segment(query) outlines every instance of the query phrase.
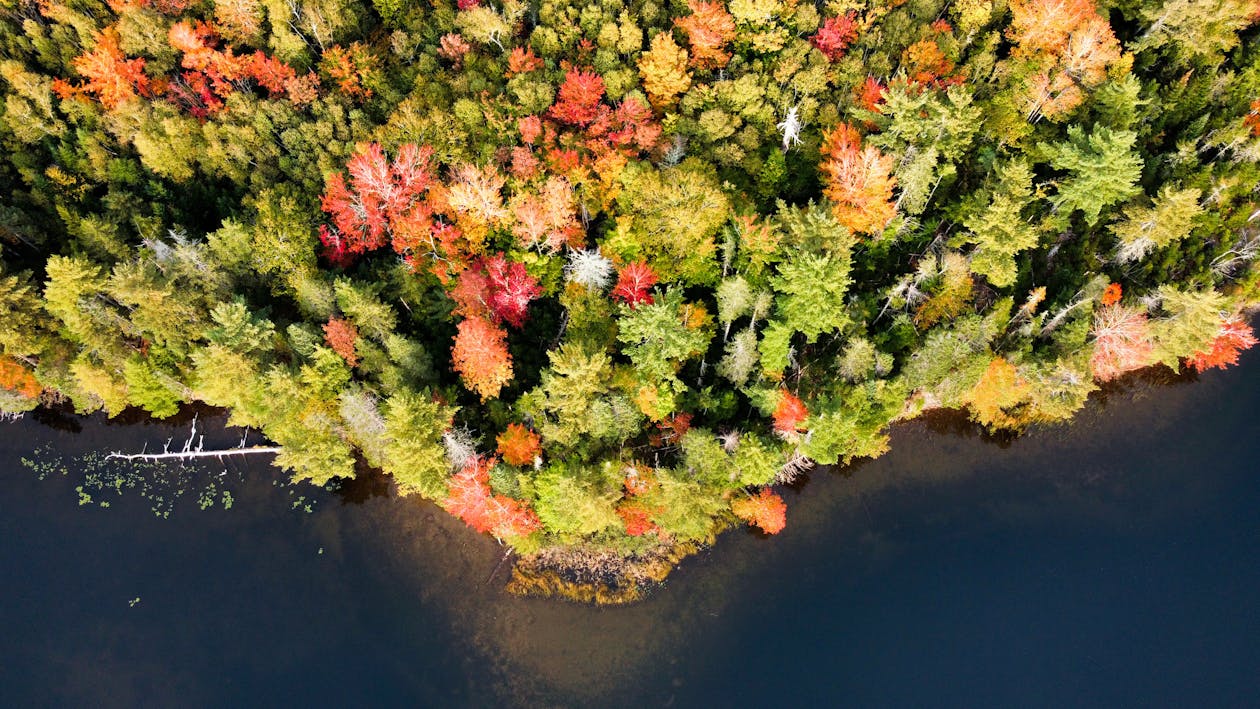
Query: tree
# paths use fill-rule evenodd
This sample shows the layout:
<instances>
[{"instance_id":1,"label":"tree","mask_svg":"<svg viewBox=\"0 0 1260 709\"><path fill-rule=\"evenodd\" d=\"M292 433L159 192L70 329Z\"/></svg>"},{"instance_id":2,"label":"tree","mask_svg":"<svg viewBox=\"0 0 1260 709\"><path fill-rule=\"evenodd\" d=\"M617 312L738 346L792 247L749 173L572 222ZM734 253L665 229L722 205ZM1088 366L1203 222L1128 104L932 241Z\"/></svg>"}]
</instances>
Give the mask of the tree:
<instances>
[{"instance_id":1,"label":"tree","mask_svg":"<svg viewBox=\"0 0 1260 709\"><path fill-rule=\"evenodd\" d=\"M638 65L644 88L654 108L661 110L672 105L691 85L691 77L686 70L688 60L687 51L677 45L669 32L661 32L653 37L649 50L640 57Z\"/></svg>"},{"instance_id":2,"label":"tree","mask_svg":"<svg viewBox=\"0 0 1260 709\"><path fill-rule=\"evenodd\" d=\"M804 403L797 396L786 390L780 390L778 401L773 413L774 427L776 433L789 438L795 437L803 428L802 424L810 414Z\"/></svg>"},{"instance_id":3,"label":"tree","mask_svg":"<svg viewBox=\"0 0 1260 709\"><path fill-rule=\"evenodd\" d=\"M768 488L762 488L758 494L736 499L731 502L731 509L736 516L754 526L758 527L767 534L776 534L782 531L786 525L786 505L781 497Z\"/></svg>"},{"instance_id":4,"label":"tree","mask_svg":"<svg viewBox=\"0 0 1260 709\"><path fill-rule=\"evenodd\" d=\"M643 164L628 167L621 177L622 188L615 199L619 213L615 230L600 244L605 253L618 256L624 261L646 260L662 281L680 280L689 284L708 285L718 277L715 236L728 219L731 202L710 168L696 161L688 160L676 167L662 171Z\"/></svg>"},{"instance_id":5,"label":"tree","mask_svg":"<svg viewBox=\"0 0 1260 709\"><path fill-rule=\"evenodd\" d=\"M825 135L820 151L824 160L819 168L823 175L825 196L831 201L833 210L838 221L856 233L871 234L883 229L894 215L892 191L896 181L891 175L892 161L872 146L862 147L861 137L853 126L844 123Z\"/></svg>"},{"instance_id":6,"label":"tree","mask_svg":"<svg viewBox=\"0 0 1260 709\"><path fill-rule=\"evenodd\" d=\"M693 327L689 317L697 306L684 303L681 289L669 288L658 301L633 308L622 306L619 318L618 341L624 345L623 351L627 354L644 382L654 383L675 380L675 368L683 361L704 352L711 335L704 327Z\"/></svg>"},{"instance_id":7,"label":"tree","mask_svg":"<svg viewBox=\"0 0 1260 709\"><path fill-rule=\"evenodd\" d=\"M338 247L353 256L380 248L393 238L397 244L409 249L416 241L416 232L424 231L426 236L431 225L428 209L420 200L434 179L431 148L409 144L402 146L392 163L387 160L379 143L370 143L360 148L346 165L351 179L348 186L341 172L330 174L321 203L323 210L331 216L333 223L332 240Z\"/></svg>"},{"instance_id":8,"label":"tree","mask_svg":"<svg viewBox=\"0 0 1260 709\"><path fill-rule=\"evenodd\" d=\"M1111 227L1120 242L1117 248L1116 259L1125 263L1140 260L1153 250L1164 247L1189 235L1193 227L1193 221L1204 212L1200 202L1202 192L1196 188L1177 190L1170 186L1164 186L1151 207L1131 206L1124 209L1125 219Z\"/></svg>"},{"instance_id":9,"label":"tree","mask_svg":"<svg viewBox=\"0 0 1260 709\"><path fill-rule=\"evenodd\" d=\"M1026 419L1019 411L1020 407L1027 405L1030 394L1030 386L1020 375L1018 369L1001 356L994 358L971 392L968 403L973 419L991 430L1001 428L1020 430Z\"/></svg>"},{"instance_id":10,"label":"tree","mask_svg":"<svg viewBox=\"0 0 1260 709\"><path fill-rule=\"evenodd\" d=\"M840 16L826 18L815 34L810 38L810 42L830 60L834 62L841 59L849 46L858 36L858 27L855 13L850 11Z\"/></svg>"},{"instance_id":11,"label":"tree","mask_svg":"<svg viewBox=\"0 0 1260 709\"><path fill-rule=\"evenodd\" d=\"M452 351L453 365L466 387L480 395L483 401L497 397L503 386L513 379L512 358L506 346L506 331L481 317L475 316L460 322Z\"/></svg>"},{"instance_id":12,"label":"tree","mask_svg":"<svg viewBox=\"0 0 1260 709\"><path fill-rule=\"evenodd\" d=\"M1087 135L1081 126L1073 126L1068 129L1068 141L1061 143L1041 146L1055 169L1067 172L1068 176L1058 182L1058 190L1054 200L1055 207L1065 219L1072 211L1080 210L1087 225L1098 223L1103 210L1140 192L1137 184L1144 162L1133 150L1137 135L1131 131L1115 131L1100 125Z\"/></svg>"},{"instance_id":13,"label":"tree","mask_svg":"<svg viewBox=\"0 0 1260 709\"><path fill-rule=\"evenodd\" d=\"M702 70L722 68L729 62L731 55L727 47L735 39L736 31L734 19L726 10L723 3L703 0L688 0L687 5L691 15L675 18L674 22L687 36L690 48L690 65Z\"/></svg>"},{"instance_id":14,"label":"tree","mask_svg":"<svg viewBox=\"0 0 1260 709\"><path fill-rule=\"evenodd\" d=\"M353 367L358 365L359 359L355 349L355 344L359 337L358 329L347 320L339 318L331 318L323 327L326 344L345 360L347 365Z\"/></svg>"},{"instance_id":15,"label":"tree","mask_svg":"<svg viewBox=\"0 0 1260 709\"><path fill-rule=\"evenodd\" d=\"M573 70L566 72L565 78L558 91L557 101L551 107L548 112L551 117L564 123L585 127L597 117L605 89L604 80L597 74Z\"/></svg>"},{"instance_id":16,"label":"tree","mask_svg":"<svg viewBox=\"0 0 1260 709\"><path fill-rule=\"evenodd\" d=\"M1151 341L1146 312L1117 304L1101 307L1096 311L1092 330L1095 342L1090 364L1094 377L1100 381L1109 381L1128 371L1145 367L1152 363L1153 346Z\"/></svg>"},{"instance_id":17,"label":"tree","mask_svg":"<svg viewBox=\"0 0 1260 709\"><path fill-rule=\"evenodd\" d=\"M539 435L520 424L512 423L496 439L498 451L506 462L515 466L525 466L532 465L541 453L541 439Z\"/></svg>"},{"instance_id":18,"label":"tree","mask_svg":"<svg viewBox=\"0 0 1260 709\"><path fill-rule=\"evenodd\" d=\"M971 260L971 269L997 287L1005 287L1014 284L1018 271L1016 255L1037 245L1040 230L1023 215L1033 202L1032 172L1028 164L1022 161L1012 161L999 165L988 186L973 197L974 211L962 220L969 232L954 239L951 243L957 245L972 243L976 245Z\"/></svg>"},{"instance_id":19,"label":"tree","mask_svg":"<svg viewBox=\"0 0 1260 709\"><path fill-rule=\"evenodd\" d=\"M541 528L542 524L537 514L522 502L502 495L496 495L491 492L489 484L490 471L497 463L497 459L475 456L450 480L450 494L442 503L444 508L477 531L483 533L489 532L498 539L509 539L528 535Z\"/></svg>"},{"instance_id":20,"label":"tree","mask_svg":"<svg viewBox=\"0 0 1260 709\"><path fill-rule=\"evenodd\" d=\"M430 395L402 390L386 399L383 408L385 440L382 453L382 469L393 476L401 494L419 494L428 499L441 500L447 497L447 480L450 470L442 438L449 428L456 410L439 402Z\"/></svg>"},{"instance_id":21,"label":"tree","mask_svg":"<svg viewBox=\"0 0 1260 709\"><path fill-rule=\"evenodd\" d=\"M522 263L507 260L501 253L482 261L488 280L490 311L497 321L504 321L517 328L522 327L528 314L529 303L542 292L537 280L530 276Z\"/></svg>"},{"instance_id":22,"label":"tree","mask_svg":"<svg viewBox=\"0 0 1260 709\"><path fill-rule=\"evenodd\" d=\"M635 261L627 264L620 269L617 282L610 294L612 298L633 308L644 303L651 305L654 301L650 290L658 281L658 277L651 267L644 261Z\"/></svg>"},{"instance_id":23,"label":"tree","mask_svg":"<svg viewBox=\"0 0 1260 709\"><path fill-rule=\"evenodd\" d=\"M5 356L0 356L0 387L28 399L34 399L38 397L43 389L31 371L13 358Z\"/></svg>"},{"instance_id":24,"label":"tree","mask_svg":"<svg viewBox=\"0 0 1260 709\"><path fill-rule=\"evenodd\" d=\"M1207 349L1193 353L1186 361L1189 366L1200 372L1215 367L1223 369L1230 365L1236 365L1240 352L1254 346L1258 341L1252 328L1236 315L1223 320L1218 333Z\"/></svg>"},{"instance_id":25,"label":"tree","mask_svg":"<svg viewBox=\"0 0 1260 709\"><path fill-rule=\"evenodd\" d=\"M127 59L120 48L118 30L111 26L95 35L95 49L74 59L73 64L75 70L87 81L81 89L96 96L107 109L114 109L126 101L149 94L149 78L144 72L145 62L143 58Z\"/></svg>"}]
</instances>

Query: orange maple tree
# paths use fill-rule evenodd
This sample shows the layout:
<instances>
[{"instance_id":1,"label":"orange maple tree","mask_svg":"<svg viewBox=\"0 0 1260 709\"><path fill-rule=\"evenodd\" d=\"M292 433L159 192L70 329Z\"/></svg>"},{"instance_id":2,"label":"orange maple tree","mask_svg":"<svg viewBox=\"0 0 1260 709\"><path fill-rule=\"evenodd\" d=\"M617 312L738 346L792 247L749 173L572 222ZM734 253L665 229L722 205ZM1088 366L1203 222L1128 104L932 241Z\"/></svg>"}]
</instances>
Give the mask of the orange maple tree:
<instances>
[{"instance_id":1,"label":"orange maple tree","mask_svg":"<svg viewBox=\"0 0 1260 709\"><path fill-rule=\"evenodd\" d=\"M821 149L823 160L820 167L824 180L824 194L831 201L836 220L856 233L870 234L882 229L894 217L895 209L892 199L892 192L896 182L892 174L892 158L883 155L873 146L862 146L862 140L856 128L843 122L825 136Z\"/></svg>"},{"instance_id":2,"label":"orange maple tree","mask_svg":"<svg viewBox=\"0 0 1260 709\"><path fill-rule=\"evenodd\" d=\"M801 425L808 416L809 412L802 400L787 390L780 390L779 399L773 414L774 428L777 433L784 436L794 436L803 429Z\"/></svg>"},{"instance_id":3,"label":"orange maple tree","mask_svg":"<svg viewBox=\"0 0 1260 709\"><path fill-rule=\"evenodd\" d=\"M737 499L731 502L731 510L738 517L761 529L768 534L777 534L786 527L786 505L780 496L768 488L762 488L758 494L743 498Z\"/></svg>"},{"instance_id":4,"label":"orange maple tree","mask_svg":"<svg viewBox=\"0 0 1260 709\"><path fill-rule=\"evenodd\" d=\"M532 465L537 457L541 454L541 439L539 435L519 423L511 423L496 439L497 449L507 463L517 466L523 466Z\"/></svg>"},{"instance_id":5,"label":"orange maple tree","mask_svg":"<svg viewBox=\"0 0 1260 709\"><path fill-rule=\"evenodd\" d=\"M692 14L685 17L674 18L675 25L686 33L691 51L690 65L700 69L714 69L724 67L732 57L728 47L737 34L734 18L724 7L724 3L699 0L688 0L687 5Z\"/></svg>"},{"instance_id":6,"label":"orange maple tree","mask_svg":"<svg viewBox=\"0 0 1260 709\"><path fill-rule=\"evenodd\" d=\"M111 109L133 98L148 95L150 83L149 78L144 72L145 62L143 58L127 59L119 46L119 33L112 25L97 33L95 37L96 44L93 50L74 59L72 63L75 69L86 81L81 88L84 92L95 95L106 109Z\"/></svg>"},{"instance_id":7,"label":"orange maple tree","mask_svg":"<svg viewBox=\"0 0 1260 709\"><path fill-rule=\"evenodd\" d=\"M1103 306L1109 306L1118 303L1122 298L1123 294L1123 290L1121 285L1117 283L1110 283L1104 290L1100 301Z\"/></svg>"},{"instance_id":8,"label":"orange maple tree","mask_svg":"<svg viewBox=\"0 0 1260 709\"><path fill-rule=\"evenodd\" d=\"M355 346L359 336L358 330L352 323L345 319L333 317L323 326L326 343L352 367L356 366L359 361Z\"/></svg>"},{"instance_id":9,"label":"orange maple tree","mask_svg":"<svg viewBox=\"0 0 1260 709\"><path fill-rule=\"evenodd\" d=\"M0 357L0 387L9 390L27 398L32 399L39 396L43 389L30 370L11 357Z\"/></svg>"},{"instance_id":10,"label":"orange maple tree","mask_svg":"<svg viewBox=\"0 0 1260 709\"><path fill-rule=\"evenodd\" d=\"M458 372L466 386L480 395L483 401L497 397L503 386L513 379L512 358L507 348L506 333L502 328L479 316L464 319L459 325L452 352L454 370Z\"/></svg>"}]
</instances>

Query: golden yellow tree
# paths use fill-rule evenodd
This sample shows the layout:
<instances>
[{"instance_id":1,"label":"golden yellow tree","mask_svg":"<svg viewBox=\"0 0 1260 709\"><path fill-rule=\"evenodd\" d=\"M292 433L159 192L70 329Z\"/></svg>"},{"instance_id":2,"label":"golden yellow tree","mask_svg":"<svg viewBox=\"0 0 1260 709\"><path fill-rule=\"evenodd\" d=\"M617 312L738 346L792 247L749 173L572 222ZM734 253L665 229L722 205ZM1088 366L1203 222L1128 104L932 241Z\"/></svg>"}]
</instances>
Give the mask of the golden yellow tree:
<instances>
[{"instance_id":1,"label":"golden yellow tree","mask_svg":"<svg viewBox=\"0 0 1260 709\"><path fill-rule=\"evenodd\" d=\"M660 32L652 40L650 50L641 57L638 64L644 87L653 106L659 110L671 105L690 87L691 78L686 70L688 58L686 50L678 46L668 32Z\"/></svg>"}]
</instances>

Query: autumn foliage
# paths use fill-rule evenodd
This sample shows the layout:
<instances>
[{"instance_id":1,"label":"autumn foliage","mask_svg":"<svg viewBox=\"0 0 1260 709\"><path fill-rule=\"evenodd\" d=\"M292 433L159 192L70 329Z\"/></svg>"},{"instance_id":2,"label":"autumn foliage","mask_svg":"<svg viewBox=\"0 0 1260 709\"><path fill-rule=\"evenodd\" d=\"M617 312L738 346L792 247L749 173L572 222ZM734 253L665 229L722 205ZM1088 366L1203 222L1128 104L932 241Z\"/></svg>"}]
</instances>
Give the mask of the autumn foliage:
<instances>
[{"instance_id":1,"label":"autumn foliage","mask_svg":"<svg viewBox=\"0 0 1260 709\"><path fill-rule=\"evenodd\" d=\"M731 57L728 47L737 34L734 19L724 7L724 3L699 0L688 0L687 6L692 13L688 16L676 18L675 25L684 31L687 36L690 48L690 65L700 69L714 69L723 67L728 63Z\"/></svg>"},{"instance_id":2,"label":"autumn foliage","mask_svg":"<svg viewBox=\"0 0 1260 709\"><path fill-rule=\"evenodd\" d=\"M642 303L650 304L654 302L650 290L658 281L658 277L654 270L643 260L626 264L619 272L618 280L611 293L613 299L631 306L635 306Z\"/></svg>"},{"instance_id":3,"label":"autumn foliage","mask_svg":"<svg viewBox=\"0 0 1260 709\"><path fill-rule=\"evenodd\" d=\"M1187 359L1187 364L1201 373L1212 367L1224 369L1228 366L1237 364L1240 352L1258 344L1253 329L1240 318L1235 316L1224 320L1217 335L1212 341L1207 350L1195 353Z\"/></svg>"},{"instance_id":4,"label":"autumn foliage","mask_svg":"<svg viewBox=\"0 0 1260 709\"><path fill-rule=\"evenodd\" d=\"M819 29L810 39L811 43L832 61L837 61L843 57L848 47L858 37L858 28L856 20L856 16L852 11L841 16L827 18Z\"/></svg>"},{"instance_id":5,"label":"autumn foliage","mask_svg":"<svg viewBox=\"0 0 1260 709\"><path fill-rule=\"evenodd\" d=\"M537 457L541 454L541 439L539 435L519 423L511 423L496 439L497 449L507 463L517 466L525 466L532 465Z\"/></svg>"},{"instance_id":6,"label":"autumn foliage","mask_svg":"<svg viewBox=\"0 0 1260 709\"><path fill-rule=\"evenodd\" d=\"M1115 304L1101 307L1096 312L1092 330L1095 340L1094 349L1091 359L1091 368L1095 378L1101 381L1109 381L1126 372L1150 365L1153 346L1150 340L1147 315L1143 310Z\"/></svg>"},{"instance_id":7,"label":"autumn foliage","mask_svg":"<svg viewBox=\"0 0 1260 709\"><path fill-rule=\"evenodd\" d=\"M1104 290L1100 301L1103 306L1110 306L1120 302L1123 295L1123 289L1121 285L1117 283L1110 283Z\"/></svg>"},{"instance_id":8,"label":"autumn foliage","mask_svg":"<svg viewBox=\"0 0 1260 709\"><path fill-rule=\"evenodd\" d=\"M787 390L780 390L778 402L773 413L774 428L777 433L784 436L794 436L803 429L802 425L809 413L805 405L801 399Z\"/></svg>"},{"instance_id":9,"label":"autumn foliage","mask_svg":"<svg viewBox=\"0 0 1260 709\"><path fill-rule=\"evenodd\" d=\"M731 502L731 509L737 517L760 529L767 534L777 534L786 527L786 505L780 496L768 488L762 488L758 494L737 499Z\"/></svg>"},{"instance_id":10,"label":"autumn foliage","mask_svg":"<svg viewBox=\"0 0 1260 709\"><path fill-rule=\"evenodd\" d=\"M355 349L355 344L358 338L358 330L352 323L344 319L333 317L323 327L326 343L352 367L358 365L358 356Z\"/></svg>"},{"instance_id":11,"label":"autumn foliage","mask_svg":"<svg viewBox=\"0 0 1260 709\"><path fill-rule=\"evenodd\" d=\"M127 59L120 48L118 31L111 27L96 34L96 44L93 50L74 59L73 64L76 70L85 80L82 90L97 97L107 109L115 108L126 101L149 93L149 77L144 73L145 59L141 58Z\"/></svg>"},{"instance_id":12,"label":"autumn foliage","mask_svg":"<svg viewBox=\"0 0 1260 709\"><path fill-rule=\"evenodd\" d=\"M856 233L871 234L880 230L893 218L895 211L891 193L896 182L892 174L892 159L883 155L873 146L862 146L862 140L856 128L846 123L838 126L825 136L821 149L823 160L820 167L824 180L824 193L831 202L834 213L838 221Z\"/></svg>"},{"instance_id":13,"label":"autumn foliage","mask_svg":"<svg viewBox=\"0 0 1260 709\"><path fill-rule=\"evenodd\" d=\"M32 399L40 395L43 388L38 382L29 369L10 357L0 356L0 387L16 393L27 398Z\"/></svg>"},{"instance_id":14,"label":"autumn foliage","mask_svg":"<svg viewBox=\"0 0 1260 709\"><path fill-rule=\"evenodd\" d=\"M499 253L489 257L480 257L467 269L461 273L451 294L456 303L456 313L469 317L482 317L491 319L496 323L506 322L518 328L523 325L527 316L529 303L542 292L536 279L529 275L523 264L507 260L503 253Z\"/></svg>"},{"instance_id":15,"label":"autumn foliage","mask_svg":"<svg viewBox=\"0 0 1260 709\"><path fill-rule=\"evenodd\" d=\"M602 77L595 73L572 70L567 73L558 91L558 99L548 112L550 116L564 123L584 126L592 122L599 113L600 102L604 95L605 87Z\"/></svg>"},{"instance_id":16,"label":"autumn foliage","mask_svg":"<svg viewBox=\"0 0 1260 709\"><path fill-rule=\"evenodd\" d=\"M488 532L497 538L502 539L525 536L541 528L541 523L536 513L521 501L492 493L489 484L489 472L498 463L495 458L475 457L466 464L463 469L452 477L449 483L449 494L442 504L445 509L479 532L484 533Z\"/></svg>"},{"instance_id":17,"label":"autumn foliage","mask_svg":"<svg viewBox=\"0 0 1260 709\"><path fill-rule=\"evenodd\" d=\"M428 250L432 242L433 223L431 211L422 200L434 177L431 148L410 144L402 145L393 161L388 160L379 144L372 143L360 148L347 164L350 180L348 184L341 172L328 176L321 206L332 218L332 228L324 228L320 235L331 260L342 260L377 249L392 241L397 251L408 254Z\"/></svg>"},{"instance_id":18,"label":"autumn foliage","mask_svg":"<svg viewBox=\"0 0 1260 709\"><path fill-rule=\"evenodd\" d=\"M497 397L502 388L513 379L512 358L507 348L505 330L480 316L473 316L462 321L459 325L452 352L453 368L461 377L467 387L478 394L484 400Z\"/></svg>"}]
</instances>

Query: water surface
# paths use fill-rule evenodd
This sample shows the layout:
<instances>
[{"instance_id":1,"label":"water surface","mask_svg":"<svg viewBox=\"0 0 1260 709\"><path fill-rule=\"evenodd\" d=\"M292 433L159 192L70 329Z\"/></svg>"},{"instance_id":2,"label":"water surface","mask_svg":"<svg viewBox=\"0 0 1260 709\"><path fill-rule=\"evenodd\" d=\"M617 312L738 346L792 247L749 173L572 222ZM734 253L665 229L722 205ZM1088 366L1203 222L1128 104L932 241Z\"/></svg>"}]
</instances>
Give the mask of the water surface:
<instances>
[{"instance_id":1,"label":"water surface","mask_svg":"<svg viewBox=\"0 0 1260 709\"><path fill-rule=\"evenodd\" d=\"M647 601L631 607L602 609L506 595L501 547L428 504L393 497L380 478L353 482L337 493L277 484L280 477L261 461L170 468L166 484L191 491L176 499L159 488L100 496L82 506L77 491L94 453L181 440L190 423L111 422L46 414L0 425L0 705L158 706L422 704L426 705L695 706L847 705L1061 706L1066 705L1245 706L1260 698L1260 441L1260 358L1253 353L1240 368L1160 384L1138 383L1095 399L1073 425L1037 431L1013 441L992 440L952 417L935 417L897 428L888 455L839 471L816 472L797 490L787 490L788 528L772 540L741 530L724 535L714 549L688 561ZM204 412L198 418L209 445L234 443L240 436ZM33 468L20 458L66 461L67 473ZM198 491L213 490L213 506L199 510Z\"/></svg>"}]
</instances>

